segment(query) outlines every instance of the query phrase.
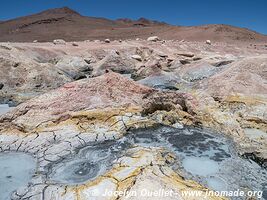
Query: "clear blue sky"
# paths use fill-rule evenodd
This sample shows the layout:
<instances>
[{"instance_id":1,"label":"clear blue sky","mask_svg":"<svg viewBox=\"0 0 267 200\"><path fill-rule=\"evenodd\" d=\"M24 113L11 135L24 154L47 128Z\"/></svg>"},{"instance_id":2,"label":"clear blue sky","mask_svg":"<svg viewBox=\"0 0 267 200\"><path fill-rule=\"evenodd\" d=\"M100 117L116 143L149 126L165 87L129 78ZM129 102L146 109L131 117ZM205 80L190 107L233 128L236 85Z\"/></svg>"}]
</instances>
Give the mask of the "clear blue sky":
<instances>
[{"instance_id":1,"label":"clear blue sky","mask_svg":"<svg viewBox=\"0 0 267 200\"><path fill-rule=\"evenodd\" d=\"M142 17L166 22L175 25L184 25L188 26L192 25L213 24L227 24L252 29L261 33L267 34L267 0L1 0L0 7L0 20L5 20L38 12L49 8L53 8L67 6L79 12L83 15L90 16L103 17L111 19L124 18L129 18L136 19Z\"/></svg>"}]
</instances>

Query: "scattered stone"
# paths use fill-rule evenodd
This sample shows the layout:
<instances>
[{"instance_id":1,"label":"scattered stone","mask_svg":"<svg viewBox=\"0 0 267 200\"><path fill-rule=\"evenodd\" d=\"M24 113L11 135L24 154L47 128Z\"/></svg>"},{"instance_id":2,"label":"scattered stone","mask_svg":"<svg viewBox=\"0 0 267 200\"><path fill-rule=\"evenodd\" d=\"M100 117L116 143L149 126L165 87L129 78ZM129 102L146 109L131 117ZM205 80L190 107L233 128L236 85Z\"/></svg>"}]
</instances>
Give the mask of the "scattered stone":
<instances>
[{"instance_id":1,"label":"scattered stone","mask_svg":"<svg viewBox=\"0 0 267 200\"><path fill-rule=\"evenodd\" d=\"M182 56L187 57L194 57L194 54L192 53L178 53L176 54Z\"/></svg>"},{"instance_id":2,"label":"scattered stone","mask_svg":"<svg viewBox=\"0 0 267 200\"><path fill-rule=\"evenodd\" d=\"M150 37L146 40L149 41L156 42L160 40L158 36L153 36L151 37Z\"/></svg>"},{"instance_id":3,"label":"scattered stone","mask_svg":"<svg viewBox=\"0 0 267 200\"><path fill-rule=\"evenodd\" d=\"M105 43L110 43L110 39L105 39Z\"/></svg>"},{"instance_id":4,"label":"scattered stone","mask_svg":"<svg viewBox=\"0 0 267 200\"><path fill-rule=\"evenodd\" d=\"M190 60L188 59L182 59L181 58L180 63L184 65L186 64L190 64Z\"/></svg>"},{"instance_id":5,"label":"scattered stone","mask_svg":"<svg viewBox=\"0 0 267 200\"><path fill-rule=\"evenodd\" d=\"M203 59L200 57L195 57L194 56L193 61L197 61Z\"/></svg>"},{"instance_id":6,"label":"scattered stone","mask_svg":"<svg viewBox=\"0 0 267 200\"><path fill-rule=\"evenodd\" d=\"M141 61L142 61L142 57L139 55L133 55L130 57L136 60Z\"/></svg>"},{"instance_id":7,"label":"scattered stone","mask_svg":"<svg viewBox=\"0 0 267 200\"><path fill-rule=\"evenodd\" d=\"M17 62L12 66L15 68L16 68L21 64Z\"/></svg>"},{"instance_id":8,"label":"scattered stone","mask_svg":"<svg viewBox=\"0 0 267 200\"><path fill-rule=\"evenodd\" d=\"M155 52L157 56L161 57L162 58L167 58L169 56L165 53L161 52L157 51L158 52Z\"/></svg>"},{"instance_id":9,"label":"scattered stone","mask_svg":"<svg viewBox=\"0 0 267 200\"><path fill-rule=\"evenodd\" d=\"M2 90L4 86L4 84L2 83L0 83L0 90Z\"/></svg>"},{"instance_id":10,"label":"scattered stone","mask_svg":"<svg viewBox=\"0 0 267 200\"><path fill-rule=\"evenodd\" d=\"M42 84L39 84L35 85L35 88L39 88L43 85Z\"/></svg>"},{"instance_id":11,"label":"scattered stone","mask_svg":"<svg viewBox=\"0 0 267 200\"><path fill-rule=\"evenodd\" d=\"M33 43L38 43L38 40L34 40Z\"/></svg>"},{"instance_id":12,"label":"scattered stone","mask_svg":"<svg viewBox=\"0 0 267 200\"><path fill-rule=\"evenodd\" d=\"M213 66L219 67L230 64L235 61L233 60L226 60L218 62L212 65L215 65Z\"/></svg>"},{"instance_id":13,"label":"scattered stone","mask_svg":"<svg viewBox=\"0 0 267 200\"><path fill-rule=\"evenodd\" d=\"M72 46L79 46L78 43L74 42L73 41Z\"/></svg>"},{"instance_id":14,"label":"scattered stone","mask_svg":"<svg viewBox=\"0 0 267 200\"><path fill-rule=\"evenodd\" d=\"M211 41L210 40L206 40L206 44L211 45Z\"/></svg>"},{"instance_id":15,"label":"scattered stone","mask_svg":"<svg viewBox=\"0 0 267 200\"><path fill-rule=\"evenodd\" d=\"M66 43L66 41L62 39L57 39L53 40L53 43L56 45L65 45Z\"/></svg>"}]
</instances>

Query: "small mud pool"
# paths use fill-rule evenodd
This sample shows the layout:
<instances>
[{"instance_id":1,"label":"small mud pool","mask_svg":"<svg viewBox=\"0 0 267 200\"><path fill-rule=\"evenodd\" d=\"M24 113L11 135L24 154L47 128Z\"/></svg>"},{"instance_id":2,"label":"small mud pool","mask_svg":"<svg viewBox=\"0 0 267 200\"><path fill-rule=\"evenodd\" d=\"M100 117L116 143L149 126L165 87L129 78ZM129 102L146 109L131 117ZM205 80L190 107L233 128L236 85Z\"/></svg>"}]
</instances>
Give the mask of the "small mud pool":
<instances>
[{"instance_id":1,"label":"small mud pool","mask_svg":"<svg viewBox=\"0 0 267 200\"><path fill-rule=\"evenodd\" d=\"M2 115L10 111L12 108L8 106L10 105L6 104L0 104L0 115Z\"/></svg>"},{"instance_id":2,"label":"small mud pool","mask_svg":"<svg viewBox=\"0 0 267 200\"><path fill-rule=\"evenodd\" d=\"M71 156L63 161L59 161L57 164L53 164L49 167L51 171L50 175L51 179L59 183L63 183L73 185L71 184L76 184L86 182L84 181L92 180L97 177L104 174L107 170L111 168L113 163L112 162L118 158L119 153L121 149L120 142L111 141L107 141L100 144L92 144L79 150L77 155L73 157Z\"/></svg>"},{"instance_id":3,"label":"small mud pool","mask_svg":"<svg viewBox=\"0 0 267 200\"><path fill-rule=\"evenodd\" d=\"M22 153L15 153L9 152L11 153L0 153L0 200L6 200L10 199L10 197L11 193L21 187L26 186L31 179L36 167L36 161L32 156Z\"/></svg>"},{"instance_id":4,"label":"small mud pool","mask_svg":"<svg viewBox=\"0 0 267 200\"><path fill-rule=\"evenodd\" d=\"M263 191L266 196L266 188L267 172L253 161L247 160L239 157L234 149L234 145L231 140L223 136L204 129L192 127L174 128L163 126L158 126L153 128L135 130L130 132L124 137L119 140L109 141L98 143L88 144L88 146L80 148L75 156L71 156L50 165L48 168L49 179L54 182L65 184L77 184L92 180L102 175L110 169L115 161L124 154L126 150L136 145L147 147L164 147L166 151L174 153L177 156L176 163L171 166L176 172L188 179L194 180L202 184L211 189L218 191L252 190L257 191Z\"/></svg>"}]
</instances>

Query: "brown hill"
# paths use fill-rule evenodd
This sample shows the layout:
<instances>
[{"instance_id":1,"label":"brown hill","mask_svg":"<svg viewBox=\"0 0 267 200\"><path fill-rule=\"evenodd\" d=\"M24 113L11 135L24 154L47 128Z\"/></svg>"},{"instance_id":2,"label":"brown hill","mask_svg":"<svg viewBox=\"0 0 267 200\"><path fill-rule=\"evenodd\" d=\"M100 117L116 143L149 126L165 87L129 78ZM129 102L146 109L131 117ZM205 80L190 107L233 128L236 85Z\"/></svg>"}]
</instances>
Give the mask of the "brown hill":
<instances>
[{"instance_id":1,"label":"brown hill","mask_svg":"<svg viewBox=\"0 0 267 200\"><path fill-rule=\"evenodd\" d=\"M80 14L66 7L60 8L47 10L40 13L2 22L0 22L0 41L23 42L32 42L34 39L42 42L49 41L60 38L69 41L78 41L90 39L103 39L107 38L114 39L121 39L146 38L152 35L156 35L164 39L169 39L197 41L203 41L208 39L213 41L234 42L247 42L252 43L263 42L267 42L267 36L247 29L235 27L227 25L209 25L189 27L174 26L161 22L153 21L143 18L136 20L126 19L111 20L103 18L88 17L80 15Z\"/></svg>"}]
</instances>

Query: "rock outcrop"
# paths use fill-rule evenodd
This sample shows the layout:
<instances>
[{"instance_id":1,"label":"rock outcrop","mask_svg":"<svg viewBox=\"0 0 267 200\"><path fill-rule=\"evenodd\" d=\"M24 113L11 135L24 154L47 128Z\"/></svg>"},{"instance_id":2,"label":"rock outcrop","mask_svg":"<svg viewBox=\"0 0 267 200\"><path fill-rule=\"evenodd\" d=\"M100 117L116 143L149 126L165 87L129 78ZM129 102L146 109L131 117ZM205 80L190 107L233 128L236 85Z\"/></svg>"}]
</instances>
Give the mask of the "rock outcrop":
<instances>
[{"instance_id":1,"label":"rock outcrop","mask_svg":"<svg viewBox=\"0 0 267 200\"><path fill-rule=\"evenodd\" d=\"M206 86L210 94L214 96L221 96L219 97L228 96L239 93L244 94L250 96L256 95L257 96L267 96L267 86L266 82L267 78L267 74L266 70L267 64L267 57L264 55L255 57L247 58L241 60L237 62L232 63L230 67L227 68L221 72L207 80Z\"/></svg>"}]
</instances>

